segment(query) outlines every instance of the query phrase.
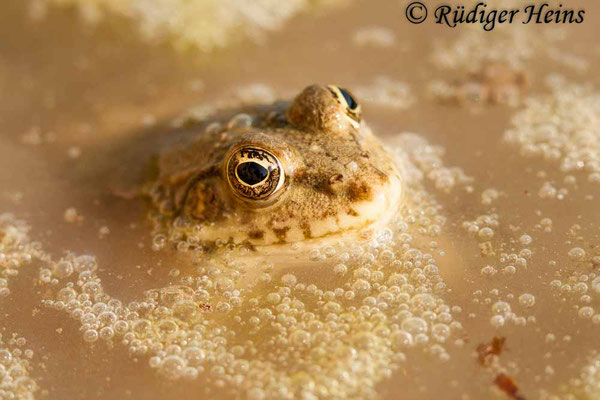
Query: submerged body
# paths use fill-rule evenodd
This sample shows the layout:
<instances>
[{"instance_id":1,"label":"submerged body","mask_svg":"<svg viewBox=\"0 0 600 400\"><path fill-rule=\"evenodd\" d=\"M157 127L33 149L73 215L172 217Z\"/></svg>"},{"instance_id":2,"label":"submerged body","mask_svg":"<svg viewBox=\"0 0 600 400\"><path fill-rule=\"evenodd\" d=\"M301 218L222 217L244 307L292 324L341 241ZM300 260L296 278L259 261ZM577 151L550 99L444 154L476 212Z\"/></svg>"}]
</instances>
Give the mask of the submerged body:
<instances>
[{"instance_id":1,"label":"submerged body","mask_svg":"<svg viewBox=\"0 0 600 400\"><path fill-rule=\"evenodd\" d=\"M160 215L167 216L178 236L202 243L217 241L236 244L265 245L289 243L366 229L389 218L397 207L401 193L401 181L395 162L360 117L360 107L349 92L336 86L313 86L308 87L290 103L278 103L249 114L238 114L224 126L216 122L211 124L202 132L187 130L177 143L159 154L157 177L146 186L145 193L150 196Z\"/></svg>"}]
</instances>

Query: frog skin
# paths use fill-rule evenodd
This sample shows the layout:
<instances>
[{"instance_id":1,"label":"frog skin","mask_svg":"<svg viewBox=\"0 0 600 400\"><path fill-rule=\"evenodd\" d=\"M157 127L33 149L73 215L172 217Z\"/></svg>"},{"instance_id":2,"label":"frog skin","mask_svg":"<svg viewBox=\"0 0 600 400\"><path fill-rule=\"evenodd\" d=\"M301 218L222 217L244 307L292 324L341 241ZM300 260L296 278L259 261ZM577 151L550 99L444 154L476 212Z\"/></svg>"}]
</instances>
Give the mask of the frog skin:
<instances>
[{"instance_id":1,"label":"frog skin","mask_svg":"<svg viewBox=\"0 0 600 400\"><path fill-rule=\"evenodd\" d=\"M361 118L361 108L350 92L337 86L310 85L290 102L279 102L267 107L257 107L253 112L235 115L226 125L215 121L202 130L188 127L178 141L158 154L156 177L145 185L143 193L150 198L157 213L166 218L177 235L201 243L217 241L238 244L246 243L254 246L282 244L329 237L352 231L362 231L388 220L399 206L402 191L400 174L393 157L382 145Z\"/></svg>"}]
</instances>

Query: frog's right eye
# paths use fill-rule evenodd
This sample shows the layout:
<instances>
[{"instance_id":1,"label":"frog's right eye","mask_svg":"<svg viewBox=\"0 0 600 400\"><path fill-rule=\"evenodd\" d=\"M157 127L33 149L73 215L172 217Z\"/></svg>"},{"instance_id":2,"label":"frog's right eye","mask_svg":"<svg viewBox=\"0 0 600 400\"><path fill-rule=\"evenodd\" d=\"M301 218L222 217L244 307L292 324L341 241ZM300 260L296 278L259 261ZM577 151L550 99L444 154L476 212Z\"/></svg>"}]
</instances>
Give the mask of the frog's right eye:
<instances>
[{"instance_id":1,"label":"frog's right eye","mask_svg":"<svg viewBox=\"0 0 600 400\"><path fill-rule=\"evenodd\" d=\"M240 197L245 200L256 201L273 199L282 189L285 179L285 174L282 166L278 158L271 152L259 146L245 145L234 150L229 157L226 168L227 178L229 185L236 196Z\"/></svg>"},{"instance_id":2,"label":"frog's right eye","mask_svg":"<svg viewBox=\"0 0 600 400\"><path fill-rule=\"evenodd\" d=\"M346 114L350 119L352 123L357 129L360 124L361 116L361 106L355 99L349 91L345 89L335 85L328 85L327 88L341 105L344 106Z\"/></svg>"}]
</instances>

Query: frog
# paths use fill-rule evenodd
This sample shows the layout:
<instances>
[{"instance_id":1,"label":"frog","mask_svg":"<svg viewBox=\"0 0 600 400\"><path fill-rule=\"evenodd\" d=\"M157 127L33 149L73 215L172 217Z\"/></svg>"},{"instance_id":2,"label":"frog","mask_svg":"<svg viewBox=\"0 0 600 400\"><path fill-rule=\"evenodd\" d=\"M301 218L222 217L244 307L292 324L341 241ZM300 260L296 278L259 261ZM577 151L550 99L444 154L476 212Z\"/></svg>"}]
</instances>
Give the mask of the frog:
<instances>
[{"instance_id":1,"label":"frog","mask_svg":"<svg viewBox=\"0 0 600 400\"><path fill-rule=\"evenodd\" d=\"M399 205L402 194L401 174L392 152L385 147L362 118L360 105L350 91L339 86L314 84L307 87L290 101L278 101L270 105L255 107L248 112L237 114L226 123L214 121L202 129L194 126L184 128L176 141L156 154L155 174L143 187L143 195L149 199L155 214L168 222L170 233L189 242L258 246L275 246L335 237L352 232L366 235L391 218Z\"/></svg>"}]
</instances>

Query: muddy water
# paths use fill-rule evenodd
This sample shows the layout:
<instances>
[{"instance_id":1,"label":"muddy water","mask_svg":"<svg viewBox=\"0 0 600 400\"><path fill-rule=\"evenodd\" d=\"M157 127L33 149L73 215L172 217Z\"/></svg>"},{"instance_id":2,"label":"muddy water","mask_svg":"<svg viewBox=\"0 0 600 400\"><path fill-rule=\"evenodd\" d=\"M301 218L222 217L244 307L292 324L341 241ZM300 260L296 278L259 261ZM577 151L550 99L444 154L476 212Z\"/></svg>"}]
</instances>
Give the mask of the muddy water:
<instances>
[{"instance_id":1,"label":"muddy water","mask_svg":"<svg viewBox=\"0 0 600 400\"><path fill-rule=\"evenodd\" d=\"M268 384L280 387L279 397L372 397L411 399L447 398L452 399L511 398L492 382L507 375L517 384L521 398L595 398L600 395L597 355L600 308L597 258L600 187L588 168L560 169L565 156L526 156L519 145L503 140L515 114L527 111L527 105L443 104L428 90L432 81L459 82L466 79L465 67L445 68L435 61L434 52L450 48L471 33L464 29L448 30L428 24L410 25L403 19L403 7L395 2L354 3L321 14L297 16L261 45L246 43L212 53L177 53L167 45L145 44L130 22L116 18L91 28L70 12L52 9L41 21L30 21L25 4L13 2L2 5L0 52L0 129L0 212L10 213L31 227L23 243L41 242L31 261L22 261L15 276L7 275L9 293L0 299L2 347L12 351L13 375L27 374L36 384L20 387L18 396L55 399L275 398ZM100 279L103 292L125 304L142 301L146 290L182 284L182 277L211 276L210 259L176 251L171 243L155 251L145 201L119 198L113 192L138 180L155 133L191 107L241 103L258 83L275 96L288 96L311 82L337 82L366 95L363 114L375 132L405 153L399 155L424 177L415 178L393 234L395 243L361 244L377 261L364 264L367 257L347 251L348 243L334 246L335 254L316 263L297 255L295 262L242 255L251 270L275 263L266 280L241 296L242 304L232 312L206 314L208 330L218 326L229 333L226 350L273 375L264 377L235 367L241 383L213 368L227 362L215 360L219 352L191 377L174 376L167 367L151 367L156 350L141 351L119 334L109 340L89 338L80 318L71 318L66 310L48 304L69 281L81 293L86 279ZM422 279L436 307L409 300L407 306L372 304L364 292L358 299L333 294L348 319L341 347L362 355L333 367L323 358L309 358L301 346L269 339L288 337L261 321L262 332L247 337L253 308L265 308L269 292L294 299L319 318L329 295L296 286L313 284L326 291L360 292L358 278L377 286L377 270L388 280L393 272L382 253L392 250L413 287L415 255L409 249L431 255L439 269ZM598 79L597 6L585 3L586 23L564 27L564 40L547 39L536 26L525 33L527 40L508 41L517 56L526 42L533 55L518 58L531 82L521 97L540 96L542 104L550 104L554 96L545 79L554 73L565 77L555 93L572 84L592 84L591 95L576 94L572 113L590 117L574 130L588 129L598 142ZM98 268L89 276L57 276L53 264L69 252L96 257ZM389 98L377 102L377 79L383 76L402 87L393 107ZM361 45L356 32L374 26L385 29L387 39ZM503 351L479 361L477 347L505 337ZM346 275L332 278L331 271L344 253L349 253ZM312 327L329 352L337 346L326 331ZM364 311L392 334L361 321L360 305L372 308ZM170 336L144 336L165 348L177 341ZM449 336L430 334L436 322L446 324ZM206 303L215 307L225 294L215 289ZM505 43L504 36L478 36L491 42ZM412 333L411 343L403 345L399 331ZM587 163L598 157L591 139ZM420 321L402 324L407 310ZM417 145L402 135L403 131L417 134ZM53 268L52 284L39 270ZM146 318L158 326L162 317L152 314ZM399 294L416 295L400 283ZM459 59L472 58L476 70L478 58L471 52ZM192 330L183 317L179 331ZM415 236L412 244L402 238L402 232ZM278 353L284 360L268 358L268 352ZM420 214L429 214L431 220L419 223ZM230 276L239 288L245 280ZM563 123L558 133L572 129ZM227 268L216 266L223 277ZM320 374L332 380L317 381Z\"/></svg>"}]
</instances>

